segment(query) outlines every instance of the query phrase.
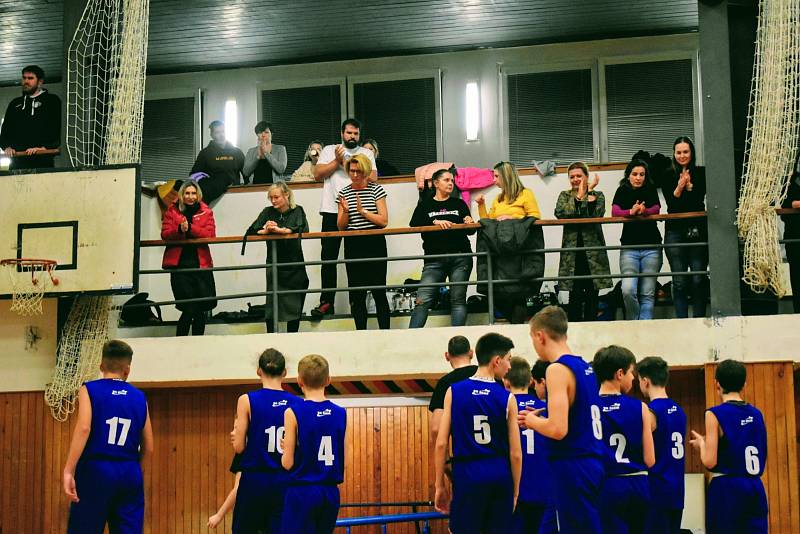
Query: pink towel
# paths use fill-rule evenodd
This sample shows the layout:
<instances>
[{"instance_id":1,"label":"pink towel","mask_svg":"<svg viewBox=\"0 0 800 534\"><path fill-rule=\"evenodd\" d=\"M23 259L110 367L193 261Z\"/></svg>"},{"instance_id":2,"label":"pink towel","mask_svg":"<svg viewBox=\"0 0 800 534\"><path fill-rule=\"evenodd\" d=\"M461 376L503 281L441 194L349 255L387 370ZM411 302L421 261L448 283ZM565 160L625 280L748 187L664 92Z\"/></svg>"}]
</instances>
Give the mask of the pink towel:
<instances>
[{"instance_id":1,"label":"pink towel","mask_svg":"<svg viewBox=\"0 0 800 534\"><path fill-rule=\"evenodd\" d=\"M469 191L481 189L491 186L494 182L492 169L465 167L467 168L458 168L455 180L456 185L462 192L462 198L469 207L471 200L471 195Z\"/></svg>"},{"instance_id":2,"label":"pink towel","mask_svg":"<svg viewBox=\"0 0 800 534\"><path fill-rule=\"evenodd\" d=\"M425 181L431 180L433 174L440 169L448 169L455 165L451 162L434 162L422 166L415 169L415 176L418 189L424 189L425 185Z\"/></svg>"}]
</instances>

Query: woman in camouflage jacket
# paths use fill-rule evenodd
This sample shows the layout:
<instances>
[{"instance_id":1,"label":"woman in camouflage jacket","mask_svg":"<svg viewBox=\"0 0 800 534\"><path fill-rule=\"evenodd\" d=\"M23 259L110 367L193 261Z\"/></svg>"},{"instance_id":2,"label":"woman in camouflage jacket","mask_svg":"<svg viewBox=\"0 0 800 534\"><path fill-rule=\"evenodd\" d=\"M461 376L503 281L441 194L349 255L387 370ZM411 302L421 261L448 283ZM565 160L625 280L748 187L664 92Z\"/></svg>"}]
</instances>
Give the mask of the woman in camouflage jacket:
<instances>
[{"instance_id":1,"label":"woman in camouflage jacket","mask_svg":"<svg viewBox=\"0 0 800 534\"><path fill-rule=\"evenodd\" d=\"M590 184L588 166L581 161L569 165L568 172L571 189L560 192L555 209L555 217L561 219L603 217L605 212L605 199L603 193L594 189L600 180L597 174ZM569 303L567 309L570 321L596 320L598 305L598 290L613 286L610 278L596 278L592 279L564 280L559 282L559 289L569 291ZM583 252L561 252L558 276L589 275L610 275L609 260L605 249ZM606 245L601 224L574 224L563 226L562 247L593 247Z\"/></svg>"}]
</instances>

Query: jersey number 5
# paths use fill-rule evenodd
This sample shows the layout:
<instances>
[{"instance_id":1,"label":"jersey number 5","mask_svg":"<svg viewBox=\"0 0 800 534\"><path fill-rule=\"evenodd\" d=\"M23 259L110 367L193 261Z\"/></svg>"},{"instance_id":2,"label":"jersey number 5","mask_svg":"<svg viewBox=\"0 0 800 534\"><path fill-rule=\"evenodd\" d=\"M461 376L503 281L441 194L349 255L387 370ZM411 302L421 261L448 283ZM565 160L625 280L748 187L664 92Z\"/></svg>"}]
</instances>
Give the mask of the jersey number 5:
<instances>
[{"instance_id":1,"label":"jersey number 5","mask_svg":"<svg viewBox=\"0 0 800 534\"><path fill-rule=\"evenodd\" d=\"M109 425L109 433L107 441L108 444L120 446L124 446L126 442L131 423L131 419L116 417L105 420L105 424ZM120 424L122 428L118 440L117 437L117 428Z\"/></svg>"},{"instance_id":2,"label":"jersey number 5","mask_svg":"<svg viewBox=\"0 0 800 534\"><path fill-rule=\"evenodd\" d=\"M490 426L488 420L488 416L484 415L474 415L473 420L474 428L473 426L475 440L477 444L484 445L491 443L491 435Z\"/></svg>"}]
</instances>

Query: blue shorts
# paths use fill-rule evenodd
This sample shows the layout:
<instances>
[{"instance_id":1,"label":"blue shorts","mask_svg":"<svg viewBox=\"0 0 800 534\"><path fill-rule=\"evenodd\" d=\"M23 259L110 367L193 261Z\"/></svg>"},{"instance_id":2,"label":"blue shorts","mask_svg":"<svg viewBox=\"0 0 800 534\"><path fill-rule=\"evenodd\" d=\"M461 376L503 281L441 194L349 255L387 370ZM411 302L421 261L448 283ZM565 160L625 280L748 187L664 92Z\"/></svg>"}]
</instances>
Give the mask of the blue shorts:
<instances>
[{"instance_id":1,"label":"blue shorts","mask_svg":"<svg viewBox=\"0 0 800 534\"><path fill-rule=\"evenodd\" d=\"M645 530L647 512L650 504L648 475L633 475L631 476L607 476L603 482L600 497L600 515L604 533L627 534L643 534Z\"/></svg>"},{"instance_id":2,"label":"blue shorts","mask_svg":"<svg viewBox=\"0 0 800 534\"><path fill-rule=\"evenodd\" d=\"M763 484L760 478L724 475L713 477L707 489L706 508L706 534L768 534L768 504Z\"/></svg>"},{"instance_id":3,"label":"blue shorts","mask_svg":"<svg viewBox=\"0 0 800 534\"><path fill-rule=\"evenodd\" d=\"M509 472L487 479L462 475L462 465L454 465L453 490L453 498L451 503L449 524L452 534L488 533L505 534L509 532L514 509L513 498L513 482L506 462L505 470Z\"/></svg>"},{"instance_id":4,"label":"blue shorts","mask_svg":"<svg viewBox=\"0 0 800 534\"><path fill-rule=\"evenodd\" d=\"M682 521L683 508L674 508L662 507L653 499L647 514L646 523L646 532L649 534L680 534L680 529Z\"/></svg>"},{"instance_id":5,"label":"blue shorts","mask_svg":"<svg viewBox=\"0 0 800 534\"><path fill-rule=\"evenodd\" d=\"M280 532L282 510L283 511L286 490L285 481L277 480L274 473L251 471L243 471L239 483L233 515L232 533L237 534L248 534L256 532L275 533Z\"/></svg>"},{"instance_id":6,"label":"blue shorts","mask_svg":"<svg viewBox=\"0 0 800 534\"><path fill-rule=\"evenodd\" d=\"M107 523L112 534L141 534L143 529L144 511L144 496L142 472L139 462L130 461L88 460L79 462L75 473L76 489L79 501L71 504L67 530L68 534L102 534Z\"/></svg>"},{"instance_id":7,"label":"blue shorts","mask_svg":"<svg viewBox=\"0 0 800 534\"><path fill-rule=\"evenodd\" d=\"M605 476L605 469L602 460L592 457L565 459L551 459L552 483L554 490L558 524L560 533L575 534L598 534L602 533L599 511L600 488Z\"/></svg>"},{"instance_id":8,"label":"blue shorts","mask_svg":"<svg viewBox=\"0 0 800 534\"><path fill-rule=\"evenodd\" d=\"M329 534L334 531L340 504L340 494L337 486L325 485L306 485L302 486L291 486L286 489L284 508L285 512L282 516L280 534Z\"/></svg>"},{"instance_id":9,"label":"blue shorts","mask_svg":"<svg viewBox=\"0 0 800 534\"><path fill-rule=\"evenodd\" d=\"M558 528L555 509L552 505L548 505L530 502L518 501L512 519L512 526L510 532L513 534L554 534L558 533Z\"/></svg>"}]
</instances>

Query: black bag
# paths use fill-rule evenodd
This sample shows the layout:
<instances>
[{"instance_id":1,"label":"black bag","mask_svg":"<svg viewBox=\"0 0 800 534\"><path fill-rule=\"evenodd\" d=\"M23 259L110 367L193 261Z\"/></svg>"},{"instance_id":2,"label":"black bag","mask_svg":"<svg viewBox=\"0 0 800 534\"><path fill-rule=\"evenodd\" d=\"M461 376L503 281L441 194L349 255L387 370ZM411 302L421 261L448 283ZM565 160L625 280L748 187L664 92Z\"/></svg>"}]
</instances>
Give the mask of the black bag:
<instances>
[{"instance_id":1,"label":"black bag","mask_svg":"<svg viewBox=\"0 0 800 534\"><path fill-rule=\"evenodd\" d=\"M158 324L162 322L160 307L154 303L154 301L148 299L149 293L145 292L141 292L136 294L123 304L121 310L120 319L128 325L137 326L144 326L152 324ZM131 305L142 305L133 307Z\"/></svg>"}]
</instances>

